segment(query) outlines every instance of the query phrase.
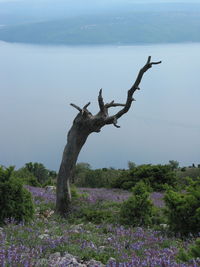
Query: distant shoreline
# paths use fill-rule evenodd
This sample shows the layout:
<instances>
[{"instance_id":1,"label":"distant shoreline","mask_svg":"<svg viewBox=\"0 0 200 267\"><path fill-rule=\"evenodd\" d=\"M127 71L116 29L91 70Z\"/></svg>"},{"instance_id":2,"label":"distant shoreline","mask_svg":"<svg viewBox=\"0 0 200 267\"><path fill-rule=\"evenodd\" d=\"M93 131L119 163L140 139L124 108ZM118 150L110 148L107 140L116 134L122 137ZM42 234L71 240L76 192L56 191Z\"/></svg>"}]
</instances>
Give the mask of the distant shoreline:
<instances>
[{"instance_id":1,"label":"distant shoreline","mask_svg":"<svg viewBox=\"0 0 200 267\"><path fill-rule=\"evenodd\" d=\"M78 44L52 43L38 43L24 42L8 41L0 40L0 45L1 43L6 44L11 44L22 45L33 46L38 47L36 46L45 47L78 47L76 48L85 47L119 47L117 48L124 47L143 46L156 46L175 45L181 45L179 44L185 45L200 44L200 41L196 42L192 41L182 42L166 42L161 43L157 42L153 43L140 43L122 44L111 43L93 44Z\"/></svg>"}]
</instances>

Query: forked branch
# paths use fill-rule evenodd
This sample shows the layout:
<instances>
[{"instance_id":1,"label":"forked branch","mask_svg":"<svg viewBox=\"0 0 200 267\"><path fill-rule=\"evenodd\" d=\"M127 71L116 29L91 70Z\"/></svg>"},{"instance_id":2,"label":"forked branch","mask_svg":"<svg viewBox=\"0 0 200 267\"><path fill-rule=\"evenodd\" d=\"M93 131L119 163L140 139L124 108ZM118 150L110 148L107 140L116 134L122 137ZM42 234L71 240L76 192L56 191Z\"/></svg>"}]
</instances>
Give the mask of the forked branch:
<instances>
[{"instance_id":1,"label":"forked branch","mask_svg":"<svg viewBox=\"0 0 200 267\"><path fill-rule=\"evenodd\" d=\"M136 100L133 98L133 94L134 94L136 90L140 90L139 86L143 77L144 73L154 65L160 64L161 62L162 61L155 62L151 62L151 57L149 56L146 63L140 70L132 87L128 90L127 95L126 103L125 104L121 103L115 103L114 100L109 103L105 104L102 95L102 88L99 90L98 101L100 111L99 112L96 116L92 116L92 115L87 109L87 108L90 104L90 102L88 103L82 108L74 104L70 104L75 108L82 114L84 118L92 118L90 128L93 129L92 124L94 121L94 131L98 130L102 127L107 124L112 124L116 127L118 128L121 126L117 125L117 120L122 116L129 111L130 108L132 103L132 102ZM114 107L124 107L112 116L108 116L108 109Z\"/></svg>"},{"instance_id":2,"label":"forked branch","mask_svg":"<svg viewBox=\"0 0 200 267\"><path fill-rule=\"evenodd\" d=\"M88 112L87 108L90 104L90 102L89 102L82 108L81 108L78 106L72 103L70 105L79 111L82 115L85 114L89 114L89 110Z\"/></svg>"},{"instance_id":3,"label":"forked branch","mask_svg":"<svg viewBox=\"0 0 200 267\"><path fill-rule=\"evenodd\" d=\"M134 84L133 85L128 91L127 94L127 98L126 103L122 109L113 116L107 118L106 124L114 124L115 120L120 118L123 115L128 112L130 108L133 101L135 101L135 98L134 100L133 95L135 91L140 89L139 86L145 72L153 66L151 65L156 65L161 63L161 61L155 62L151 62L151 57L149 56L147 61L145 65L140 70Z\"/></svg>"}]
</instances>

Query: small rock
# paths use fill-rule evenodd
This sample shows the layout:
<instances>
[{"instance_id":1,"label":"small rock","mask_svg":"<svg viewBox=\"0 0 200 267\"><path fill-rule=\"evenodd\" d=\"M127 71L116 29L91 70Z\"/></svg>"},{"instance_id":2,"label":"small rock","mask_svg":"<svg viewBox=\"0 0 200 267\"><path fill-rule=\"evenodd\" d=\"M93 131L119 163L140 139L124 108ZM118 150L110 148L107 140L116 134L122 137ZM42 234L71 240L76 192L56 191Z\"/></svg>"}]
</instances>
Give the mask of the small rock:
<instances>
[{"instance_id":1,"label":"small rock","mask_svg":"<svg viewBox=\"0 0 200 267\"><path fill-rule=\"evenodd\" d=\"M168 224L160 224L160 225L163 229L167 229L169 227Z\"/></svg>"},{"instance_id":2,"label":"small rock","mask_svg":"<svg viewBox=\"0 0 200 267\"><path fill-rule=\"evenodd\" d=\"M116 259L112 257L110 257L107 263L108 264L109 263L116 262Z\"/></svg>"},{"instance_id":3,"label":"small rock","mask_svg":"<svg viewBox=\"0 0 200 267\"><path fill-rule=\"evenodd\" d=\"M83 228L84 224L79 224L77 225L73 225L71 229L72 231L78 233L83 230L82 226Z\"/></svg>"},{"instance_id":4,"label":"small rock","mask_svg":"<svg viewBox=\"0 0 200 267\"><path fill-rule=\"evenodd\" d=\"M53 260L53 259L61 257L61 256L60 252L56 252L54 253L49 256L49 260Z\"/></svg>"},{"instance_id":5,"label":"small rock","mask_svg":"<svg viewBox=\"0 0 200 267\"><path fill-rule=\"evenodd\" d=\"M42 213L43 217L48 218L54 214L54 211L52 210L47 210Z\"/></svg>"},{"instance_id":6,"label":"small rock","mask_svg":"<svg viewBox=\"0 0 200 267\"><path fill-rule=\"evenodd\" d=\"M38 238L43 239L48 239L50 237L49 234L42 234L38 236Z\"/></svg>"},{"instance_id":7,"label":"small rock","mask_svg":"<svg viewBox=\"0 0 200 267\"><path fill-rule=\"evenodd\" d=\"M80 230L75 230L77 229L73 230L73 233L77 233L78 235L79 231Z\"/></svg>"},{"instance_id":8,"label":"small rock","mask_svg":"<svg viewBox=\"0 0 200 267\"><path fill-rule=\"evenodd\" d=\"M92 259L86 263L87 267L103 267L106 266L99 261L97 261L93 259Z\"/></svg>"},{"instance_id":9,"label":"small rock","mask_svg":"<svg viewBox=\"0 0 200 267\"><path fill-rule=\"evenodd\" d=\"M40 258L42 259L37 260L36 264L35 262L34 265L36 267L48 266L48 260L44 258Z\"/></svg>"},{"instance_id":10,"label":"small rock","mask_svg":"<svg viewBox=\"0 0 200 267\"><path fill-rule=\"evenodd\" d=\"M45 189L47 192L55 192L56 191L56 187L54 186L46 186Z\"/></svg>"},{"instance_id":11,"label":"small rock","mask_svg":"<svg viewBox=\"0 0 200 267\"><path fill-rule=\"evenodd\" d=\"M0 235L3 235L3 229L4 228L0 227Z\"/></svg>"},{"instance_id":12,"label":"small rock","mask_svg":"<svg viewBox=\"0 0 200 267\"><path fill-rule=\"evenodd\" d=\"M107 247L103 246L100 246L99 249L101 251L102 251Z\"/></svg>"}]
</instances>

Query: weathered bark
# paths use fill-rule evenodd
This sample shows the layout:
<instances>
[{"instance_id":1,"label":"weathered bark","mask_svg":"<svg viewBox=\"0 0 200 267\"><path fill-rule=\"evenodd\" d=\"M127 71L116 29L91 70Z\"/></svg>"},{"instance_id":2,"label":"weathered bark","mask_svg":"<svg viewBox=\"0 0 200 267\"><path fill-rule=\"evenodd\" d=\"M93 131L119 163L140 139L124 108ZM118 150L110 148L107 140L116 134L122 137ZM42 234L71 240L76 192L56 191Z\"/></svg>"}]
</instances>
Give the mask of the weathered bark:
<instances>
[{"instance_id":1,"label":"weathered bark","mask_svg":"<svg viewBox=\"0 0 200 267\"><path fill-rule=\"evenodd\" d=\"M139 89L139 85L142 79L144 73L155 64L160 64L162 61L156 62L151 62L151 57L148 57L147 63L140 70L133 86L128 90L126 103L124 104L112 102L105 104L104 103L102 95L102 89L100 89L98 99L99 111L96 115L92 115L87 109L90 103L87 104L82 108L74 104L70 104L79 111L68 134L67 139L67 144L65 147L58 175L57 184L56 212L64 217L66 215L70 207L71 199L70 187L69 183L72 178L74 169L77 159L82 147L86 141L88 136L93 132L100 132L101 128L106 125L111 124L118 128L117 121L119 118L129 111L132 103L135 99L133 97L134 92ZM119 111L115 115L109 116L108 109L112 107L120 107L118 106L124 107Z\"/></svg>"}]
</instances>

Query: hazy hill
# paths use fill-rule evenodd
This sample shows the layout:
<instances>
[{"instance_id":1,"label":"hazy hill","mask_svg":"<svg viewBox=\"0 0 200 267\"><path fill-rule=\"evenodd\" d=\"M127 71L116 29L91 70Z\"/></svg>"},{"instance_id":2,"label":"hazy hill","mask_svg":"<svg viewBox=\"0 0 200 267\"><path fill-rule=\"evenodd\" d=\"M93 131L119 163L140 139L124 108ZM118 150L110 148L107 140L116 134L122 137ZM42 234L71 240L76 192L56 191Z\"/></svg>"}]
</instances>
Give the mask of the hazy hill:
<instances>
[{"instance_id":1,"label":"hazy hill","mask_svg":"<svg viewBox=\"0 0 200 267\"><path fill-rule=\"evenodd\" d=\"M84 3L78 0L74 2L70 0L66 1L59 0L56 5L50 0L46 0L39 3L30 1L25 2L21 1L2 3L0 1L0 40L11 42L16 42L46 44L68 44L72 45L93 44L125 44L148 43L196 42L200 42L200 4L196 3L164 3L160 4L158 3L144 4L143 1L139 4L127 0L123 2L117 0L114 5L112 0L107 5L102 1L94 1L88 0ZM80 5L73 4L78 2Z\"/></svg>"}]
</instances>

